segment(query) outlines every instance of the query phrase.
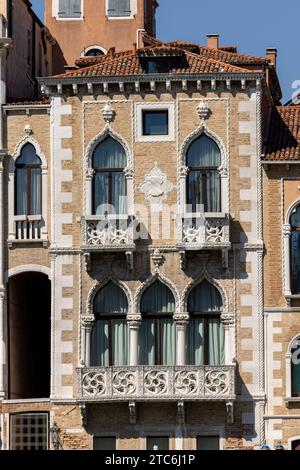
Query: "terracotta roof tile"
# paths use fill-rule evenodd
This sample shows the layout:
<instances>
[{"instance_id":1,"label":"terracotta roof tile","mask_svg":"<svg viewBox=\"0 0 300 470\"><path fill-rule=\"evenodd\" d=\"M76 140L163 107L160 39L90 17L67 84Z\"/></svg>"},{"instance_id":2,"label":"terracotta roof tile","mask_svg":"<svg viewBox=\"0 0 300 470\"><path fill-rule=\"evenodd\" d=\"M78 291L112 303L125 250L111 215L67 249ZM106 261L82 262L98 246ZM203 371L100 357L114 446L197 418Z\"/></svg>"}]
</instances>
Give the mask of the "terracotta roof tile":
<instances>
[{"instance_id":1,"label":"terracotta roof tile","mask_svg":"<svg viewBox=\"0 0 300 470\"><path fill-rule=\"evenodd\" d=\"M135 52L131 52L124 55L118 55L113 58L112 56L100 56L100 59L87 67L81 67L77 69L69 71L61 75L54 76L53 78L90 77L108 76L147 75L142 66L140 59ZM184 50L183 56L174 62L174 68L170 68L170 74L185 74L189 73L193 74L206 73L220 73L224 72L233 73L248 73L250 72L246 69L222 62L209 57L204 57L186 50ZM176 51L183 51L179 48L168 47L164 46L151 47L151 52L154 56L156 50L159 54L164 51L167 53L171 50ZM149 52L149 48L139 49L138 54L141 55L143 50Z\"/></svg>"},{"instance_id":2,"label":"terracotta roof tile","mask_svg":"<svg viewBox=\"0 0 300 470\"><path fill-rule=\"evenodd\" d=\"M263 161L293 161L300 160L300 106L280 106L273 109L269 125L269 130L270 128L268 139L265 148L265 156L263 157Z\"/></svg>"}]
</instances>

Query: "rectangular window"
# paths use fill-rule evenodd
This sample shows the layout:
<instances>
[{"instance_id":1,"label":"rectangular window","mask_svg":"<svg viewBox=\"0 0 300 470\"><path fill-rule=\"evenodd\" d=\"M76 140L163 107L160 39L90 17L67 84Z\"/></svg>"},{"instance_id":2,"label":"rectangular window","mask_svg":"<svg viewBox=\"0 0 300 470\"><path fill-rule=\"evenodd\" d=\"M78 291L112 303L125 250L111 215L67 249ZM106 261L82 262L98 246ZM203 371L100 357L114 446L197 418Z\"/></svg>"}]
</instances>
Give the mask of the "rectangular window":
<instances>
[{"instance_id":1,"label":"rectangular window","mask_svg":"<svg viewBox=\"0 0 300 470\"><path fill-rule=\"evenodd\" d=\"M220 436L198 436L197 439L197 450L220 450L219 437Z\"/></svg>"},{"instance_id":2,"label":"rectangular window","mask_svg":"<svg viewBox=\"0 0 300 470\"><path fill-rule=\"evenodd\" d=\"M176 64L173 60L172 64L170 60L162 59L157 59L155 60L146 60L142 62L143 69L144 69L146 73L150 74L154 74L169 73L171 69L176 67Z\"/></svg>"},{"instance_id":3,"label":"rectangular window","mask_svg":"<svg viewBox=\"0 0 300 470\"><path fill-rule=\"evenodd\" d=\"M108 16L113 17L124 17L129 16L131 15L130 0L108 0Z\"/></svg>"},{"instance_id":4,"label":"rectangular window","mask_svg":"<svg viewBox=\"0 0 300 470\"><path fill-rule=\"evenodd\" d=\"M169 127L168 110L161 110L149 111L143 110L143 135L147 136L150 135L168 135L169 131Z\"/></svg>"},{"instance_id":5,"label":"rectangular window","mask_svg":"<svg viewBox=\"0 0 300 470\"><path fill-rule=\"evenodd\" d=\"M10 420L10 450L48 450L48 413L25 413L23 414L19 414L11 415Z\"/></svg>"},{"instance_id":6,"label":"rectangular window","mask_svg":"<svg viewBox=\"0 0 300 470\"><path fill-rule=\"evenodd\" d=\"M112 436L114 437L94 437L94 447L93 445L94 450L116 450L116 437Z\"/></svg>"},{"instance_id":7,"label":"rectangular window","mask_svg":"<svg viewBox=\"0 0 300 470\"><path fill-rule=\"evenodd\" d=\"M147 438L147 450L169 450L169 436L150 436L148 437Z\"/></svg>"},{"instance_id":8,"label":"rectangular window","mask_svg":"<svg viewBox=\"0 0 300 470\"><path fill-rule=\"evenodd\" d=\"M59 7L58 16L61 18L80 18L81 16L81 0L59 0Z\"/></svg>"}]
</instances>

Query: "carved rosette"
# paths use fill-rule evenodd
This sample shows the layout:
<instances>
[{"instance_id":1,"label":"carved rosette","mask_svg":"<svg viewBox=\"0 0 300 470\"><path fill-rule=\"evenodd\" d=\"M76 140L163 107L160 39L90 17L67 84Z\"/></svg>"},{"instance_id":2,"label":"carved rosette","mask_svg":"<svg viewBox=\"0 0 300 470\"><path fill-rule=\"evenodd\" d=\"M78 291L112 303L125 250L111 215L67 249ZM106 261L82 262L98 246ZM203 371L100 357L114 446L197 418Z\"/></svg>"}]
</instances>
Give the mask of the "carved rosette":
<instances>
[{"instance_id":1,"label":"carved rosette","mask_svg":"<svg viewBox=\"0 0 300 470\"><path fill-rule=\"evenodd\" d=\"M204 386L206 395L223 395L227 393L229 388L229 376L228 371L216 370L211 370L206 372Z\"/></svg>"},{"instance_id":2,"label":"carved rosette","mask_svg":"<svg viewBox=\"0 0 300 470\"><path fill-rule=\"evenodd\" d=\"M123 371L119 371L114 374L112 380L113 394L116 394L121 396L125 396L132 395L136 393L137 385L137 381L136 372L129 372L125 370Z\"/></svg>"},{"instance_id":3,"label":"carved rosette","mask_svg":"<svg viewBox=\"0 0 300 470\"><path fill-rule=\"evenodd\" d=\"M99 372L89 372L85 374L84 373L82 381L83 393L88 396L93 397L104 395L106 392L106 378L105 373Z\"/></svg>"},{"instance_id":4,"label":"carved rosette","mask_svg":"<svg viewBox=\"0 0 300 470\"><path fill-rule=\"evenodd\" d=\"M182 370L184 371L180 371L175 374L175 382L174 380L175 393L179 395L193 395L197 393L198 391L198 383L197 376L196 372L192 371L186 371Z\"/></svg>"},{"instance_id":5,"label":"carved rosette","mask_svg":"<svg viewBox=\"0 0 300 470\"><path fill-rule=\"evenodd\" d=\"M151 370L145 374L144 381L144 386L145 394L148 395L155 396L159 396L167 394L168 388L168 377L166 372L164 371Z\"/></svg>"}]
</instances>

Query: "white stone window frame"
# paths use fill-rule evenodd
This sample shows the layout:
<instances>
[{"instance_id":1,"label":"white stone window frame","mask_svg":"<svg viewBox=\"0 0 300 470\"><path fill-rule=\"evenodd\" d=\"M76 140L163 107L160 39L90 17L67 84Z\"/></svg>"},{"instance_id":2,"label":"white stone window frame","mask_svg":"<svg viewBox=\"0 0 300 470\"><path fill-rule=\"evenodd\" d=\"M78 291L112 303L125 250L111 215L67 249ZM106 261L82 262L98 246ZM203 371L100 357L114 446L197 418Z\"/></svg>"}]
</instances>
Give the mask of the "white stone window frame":
<instances>
[{"instance_id":1,"label":"white stone window frame","mask_svg":"<svg viewBox=\"0 0 300 470\"><path fill-rule=\"evenodd\" d=\"M221 164L218 169L221 177L221 214L216 213L216 216L229 213L229 165L228 152L225 145L220 137L208 127L206 123L202 123L198 128L188 135L182 144L179 154L178 169L178 189L179 213L183 216L186 212L186 206L187 202L186 195L186 185L188 174L188 167L186 161L187 152L191 144L197 139L203 135L205 135L213 140L219 147L221 155Z\"/></svg>"},{"instance_id":2,"label":"white stone window frame","mask_svg":"<svg viewBox=\"0 0 300 470\"><path fill-rule=\"evenodd\" d=\"M115 21L122 20L127 20L134 19L137 14L138 11L137 0L130 0L130 8L131 14L127 16L109 16L109 11L108 13L109 7L109 0L105 0L105 11L106 17L110 20L117 20Z\"/></svg>"},{"instance_id":3,"label":"white stone window frame","mask_svg":"<svg viewBox=\"0 0 300 470\"><path fill-rule=\"evenodd\" d=\"M283 282L283 292L286 299L288 303L294 298L300 298L300 294L292 294L291 277L291 250L290 248L292 229L290 221L292 215L300 204L300 199L295 200L287 211L283 222L282 229L282 260Z\"/></svg>"},{"instance_id":4,"label":"white stone window frame","mask_svg":"<svg viewBox=\"0 0 300 470\"><path fill-rule=\"evenodd\" d=\"M69 17L71 18L65 17L60 17L59 14L59 0L52 0L52 17L53 17L58 21L82 21L84 18L84 0L81 0L81 16L79 17Z\"/></svg>"},{"instance_id":5,"label":"white stone window frame","mask_svg":"<svg viewBox=\"0 0 300 470\"><path fill-rule=\"evenodd\" d=\"M289 401L295 401L300 402L300 397L293 397L292 388L292 351L295 341L299 341L299 345L300 343L300 334L299 332L290 342L285 356L286 362L286 400Z\"/></svg>"},{"instance_id":6,"label":"white stone window frame","mask_svg":"<svg viewBox=\"0 0 300 470\"><path fill-rule=\"evenodd\" d=\"M86 150L84 161L84 191L85 195L84 200L84 214L86 218L93 215L92 205L93 195L93 181L94 173L92 161L94 152L96 148L105 138L109 136L119 142L125 150L126 158L126 167L124 170L127 188L127 215L129 216L134 214L134 171L132 153L128 144L123 137L122 137L113 130L108 123L101 132L96 136L93 139L89 144Z\"/></svg>"},{"instance_id":7,"label":"white stone window frame","mask_svg":"<svg viewBox=\"0 0 300 470\"><path fill-rule=\"evenodd\" d=\"M176 111L174 102L164 102L150 103L140 102L135 104L135 138L136 142L170 142L175 141L176 137L175 125ZM168 134L164 135L143 135L143 111L168 111Z\"/></svg>"},{"instance_id":8,"label":"white stone window frame","mask_svg":"<svg viewBox=\"0 0 300 470\"><path fill-rule=\"evenodd\" d=\"M300 443L300 435L296 436L294 436L290 438L288 438L288 450L292 450L293 443L296 441L299 441Z\"/></svg>"},{"instance_id":9,"label":"white stone window frame","mask_svg":"<svg viewBox=\"0 0 300 470\"><path fill-rule=\"evenodd\" d=\"M92 58L94 56L86 56L86 53L92 50L96 49L100 51L105 55L107 54L107 50L101 46L97 44L93 44L95 45L91 45L85 48L81 51L81 57L83 58L87 57L91 57ZM101 57L100 55L99 57Z\"/></svg>"},{"instance_id":10,"label":"white stone window frame","mask_svg":"<svg viewBox=\"0 0 300 470\"><path fill-rule=\"evenodd\" d=\"M9 161L8 173L8 243L11 244L18 241L16 238L15 227L15 179L16 161L21 155L22 150L26 144L30 144L35 148L36 154L41 159L42 183L42 220L43 224L41 228L41 236L39 239L21 240L22 243L42 243L47 244L48 240L48 166L46 158L38 142L33 138L29 136L26 136L17 144L14 152Z\"/></svg>"}]
</instances>

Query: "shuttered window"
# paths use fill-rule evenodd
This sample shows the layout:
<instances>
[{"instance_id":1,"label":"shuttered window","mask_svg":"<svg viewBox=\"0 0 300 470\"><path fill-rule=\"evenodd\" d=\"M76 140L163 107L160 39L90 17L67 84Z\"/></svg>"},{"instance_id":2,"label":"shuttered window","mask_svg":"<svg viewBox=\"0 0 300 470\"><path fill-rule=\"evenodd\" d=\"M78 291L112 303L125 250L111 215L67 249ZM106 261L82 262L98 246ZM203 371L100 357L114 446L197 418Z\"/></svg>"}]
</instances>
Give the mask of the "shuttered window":
<instances>
[{"instance_id":1,"label":"shuttered window","mask_svg":"<svg viewBox=\"0 0 300 470\"><path fill-rule=\"evenodd\" d=\"M130 4L130 0L109 0L108 3L108 16L113 17L124 17L129 16L131 15Z\"/></svg>"},{"instance_id":2,"label":"shuttered window","mask_svg":"<svg viewBox=\"0 0 300 470\"><path fill-rule=\"evenodd\" d=\"M59 17L64 18L77 18L81 17L81 0L59 0L59 11L58 13Z\"/></svg>"}]
</instances>

